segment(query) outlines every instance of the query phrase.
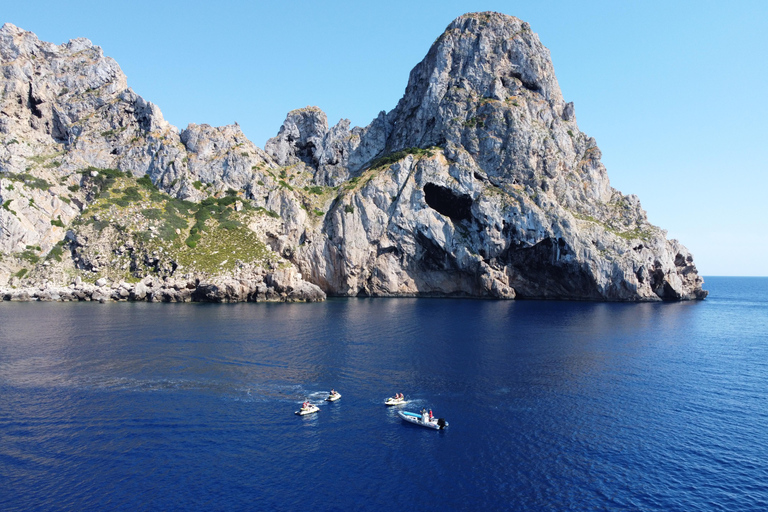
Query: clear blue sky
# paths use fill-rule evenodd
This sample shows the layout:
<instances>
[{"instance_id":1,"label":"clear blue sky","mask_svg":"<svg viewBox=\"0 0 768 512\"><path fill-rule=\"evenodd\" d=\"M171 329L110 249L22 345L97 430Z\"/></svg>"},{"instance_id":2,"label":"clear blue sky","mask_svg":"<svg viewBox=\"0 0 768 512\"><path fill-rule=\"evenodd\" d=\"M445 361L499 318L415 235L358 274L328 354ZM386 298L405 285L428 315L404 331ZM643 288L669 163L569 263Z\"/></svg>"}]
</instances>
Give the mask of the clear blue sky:
<instances>
[{"instance_id":1,"label":"clear blue sky","mask_svg":"<svg viewBox=\"0 0 768 512\"><path fill-rule=\"evenodd\" d=\"M768 107L768 1L595 1L392 1L388 2L314 1L127 2L26 0L6 3L0 12L0 22L10 22L58 45L73 37L87 37L119 62L133 90L159 106L167 120L182 129L189 123L220 125L237 122L258 146L276 134L288 110L316 104L327 113L331 124L348 117L354 125L366 126L380 110L391 110L403 93L410 69L423 58L434 40L454 18L466 12L494 10L526 20L550 51L565 100L574 102L580 128L597 141L614 188L638 195L652 222L666 230L691 250L702 275L768 275L768 167L766 163Z\"/></svg>"}]
</instances>

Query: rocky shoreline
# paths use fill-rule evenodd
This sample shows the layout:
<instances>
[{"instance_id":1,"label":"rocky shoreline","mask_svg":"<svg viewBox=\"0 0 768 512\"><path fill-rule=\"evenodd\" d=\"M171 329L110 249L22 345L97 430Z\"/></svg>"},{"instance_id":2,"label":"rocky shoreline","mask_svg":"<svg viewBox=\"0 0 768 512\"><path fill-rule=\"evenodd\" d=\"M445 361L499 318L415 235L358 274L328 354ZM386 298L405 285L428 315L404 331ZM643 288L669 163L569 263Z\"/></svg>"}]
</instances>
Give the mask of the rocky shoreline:
<instances>
[{"instance_id":1,"label":"rocky shoreline","mask_svg":"<svg viewBox=\"0 0 768 512\"><path fill-rule=\"evenodd\" d=\"M318 302L326 299L326 294L317 286L302 280L294 271L277 271L260 276L253 276L249 279L225 277L214 278L198 277L176 278L158 278L149 276L137 282L111 281L106 278L100 278L93 284L83 282L79 277L72 283L64 287L48 282L36 285L16 288L0 288L0 301L24 302L39 301L44 302L97 301L102 303L112 301L179 302L202 302L221 303L244 302Z\"/></svg>"}]
</instances>

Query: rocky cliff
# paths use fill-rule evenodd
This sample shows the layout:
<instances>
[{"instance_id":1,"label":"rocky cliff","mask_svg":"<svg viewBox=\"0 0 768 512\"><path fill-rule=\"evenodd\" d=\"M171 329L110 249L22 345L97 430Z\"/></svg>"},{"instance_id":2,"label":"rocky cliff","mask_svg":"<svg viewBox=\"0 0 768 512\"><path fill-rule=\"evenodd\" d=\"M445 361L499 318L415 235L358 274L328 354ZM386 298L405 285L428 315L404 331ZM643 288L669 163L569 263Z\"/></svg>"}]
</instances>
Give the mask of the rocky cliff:
<instances>
[{"instance_id":1,"label":"rocky cliff","mask_svg":"<svg viewBox=\"0 0 768 512\"><path fill-rule=\"evenodd\" d=\"M2 71L0 110L0 252L0 295L9 299L246 300L321 300L326 294L348 296L455 296L643 301L700 299L707 296L688 250L649 222L636 197L611 188L596 142L578 129L573 104L564 101L547 51L525 21L495 13L476 13L456 18L412 71L403 98L391 112L383 112L365 128L351 128L345 119L330 128L323 111L312 106L290 112L276 137L260 150L236 126L191 125L181 132L166 122L158 108L132 92L118 65L84 38L57 47L7 23L0 31Z\"/></svg>"}]
</instances>

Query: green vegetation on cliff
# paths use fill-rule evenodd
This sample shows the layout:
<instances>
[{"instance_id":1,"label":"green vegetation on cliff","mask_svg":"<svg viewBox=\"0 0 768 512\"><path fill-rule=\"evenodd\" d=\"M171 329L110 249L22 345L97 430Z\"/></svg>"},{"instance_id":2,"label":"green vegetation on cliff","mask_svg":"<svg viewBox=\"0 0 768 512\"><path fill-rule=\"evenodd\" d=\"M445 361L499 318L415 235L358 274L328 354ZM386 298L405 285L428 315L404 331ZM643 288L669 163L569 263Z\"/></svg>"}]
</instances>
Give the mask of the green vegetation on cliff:
<instances>
[{"instance_id":1,"label":"green vegetation on cliff","mask_svg":"<svg viewBox=\"0 0 768 512\"><path fill-rule=\"evenodd\" d=\"M247 225L255 218L264 217L271 218L274 212L253 208L249 201L230 193L220 197L209 197L198 203L178 199L158 190L147 175L139 179L118 170L89 168L83 171L82 187L94 198L87 209L71 224L77 239L76 248L85 267L92 277L106 276L116 279L134 280L145 275L170 275L176 272L217 274L234 270L238 265L279 266L283 263Z\"/></svg>"}]
</instances>

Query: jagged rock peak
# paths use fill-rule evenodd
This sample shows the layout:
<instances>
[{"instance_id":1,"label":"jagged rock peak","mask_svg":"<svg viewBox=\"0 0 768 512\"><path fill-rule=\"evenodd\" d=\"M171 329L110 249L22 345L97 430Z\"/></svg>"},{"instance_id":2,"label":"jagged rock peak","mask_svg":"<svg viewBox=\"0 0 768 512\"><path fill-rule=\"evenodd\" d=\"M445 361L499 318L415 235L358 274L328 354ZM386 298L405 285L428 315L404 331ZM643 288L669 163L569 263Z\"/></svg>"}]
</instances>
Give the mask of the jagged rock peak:
<instances>
[{"instance_id":1,"label":"jagged rock peak","mask_svg":"<svg viewBox=\"0 0 768 512\"><path fill-rule=\"evenodd\" d=\"M71 141L76 135L76 123L92 114L93 110L114 100L119 95L128 89L126 78L116 61L103 55L102 49L83 38L73 39L61 45L40 41L35 34L6 23L0 30L0 63L3 68L3 97L0 101L5 115L0 122L0 132L7 133L23 131L28 127L52 136L60 142Z\"/></svg>"},{"instance_id":2,"label":"jagged rock peak","mask_svg":"<svg viewBox=\"0 0 768 512\"><path fill-rule=\"evenodd\" d=\"M553 105L562 102L562 96L555 75L548 49L543 45L528 23L515 17L494 12L468 13L453 21L436 41L422 64L436 64L437 68L432 70L433 75L441 76L450 75L448 81L472 88L483 97L505 100L504 89L509 89L517 79L524 88L541 94ZM436 59L433 63L430 56Z\"/></svg>"},{"instance_id":3,"label":"jagged rock peak","mask_svg":"<svg viewBox=\"0 0 768 512\"><path fill-rule=\"evenodd\" d=\"M37 37L34 33L26 31L10 23L5 23L0 29L0 55L4 61L6 60L10 61L15 59L22 55L34 54L34 50L40 43ZM49 46L56 46L51 44Z\"/></svg>"},{"instance_id":4,"label":"jagged rock peak","mask_svg":"<svg viewBox=\"0 0 768 512\"><path fill-rule=\"evenodd\" d=\"M39 56L49 59L69 56L84 50L92 50L95 58L104 58L101 47L95 46L88 38L75 38L61 45L48 42L40 41L36 34L17 27L10 23L5 23L0 29L0 55L4 61L9 62L22 57L30 57L34 59ZM113 64L117 66L116 62L107 57Z\"/></svg>"},{"instance_id":5,"label":"jagged rock peak","mask_svg":"<svg viewBox=\"0 0 768 512\"><path fill-rule=\"evenodd\" d=\"M386 136L388 132L385 113L381 112L377 118L366 128L355 127L350 130L350 120L342 119L335 125L329 128L326 114L319 107L308 106L289 112L277 136L268 140L264 150L281 166L305 165L312 170L315 184L321 185L338 186L380 153L385 146Z\"/></svg>"},{"instance_id":6,"label":"jagged rock peak","mask_svg":"<svg viewBox=\"0 0 768 512\"><path fill-rule=\"evenodd\" d=\"M288 113L284 122L279 131L277 137L270 139L265 146L265 150L274 156L275 160L282 166L292 165L301 161L315 167L318 159L315 155L313 150L320 147L328 131L327 115L316 106L308 106L303 108L293 110Z\"/></svg>"},{"instance_id":7,"label":"jagged rock peak","mask_svg":"<svg viewBox=\"0 0 768 512\"><path fill-rule=\"evenodd\" d=\"M571 130L576 130L573 104L564 102L555 74L549 53L527 23L515 17L492 12L466 14L454 20L432 46L427 55L411 72L404 95L395 108L387 114L380 114L368 127L349 129L348 121L344 120L329 130L326 115L315 106L290 112L278 135L266 143L265 150L282 165L293 165L302 162L316 170L315 181L319 184L337 184L339 178L349 176L335 168L338 162L354 175L374 158L412 147L448 146L465 147L480 159L497 168L500 162L477 144L476 130L488 125L488 113L478 111L490 101L508 106L533 105L528 109L542 121L550 123L553 116L572 123ZM505 138L508 134L494 133Z\"/></svg>"},{"instance_id":8,"label":"jagged rock peak","mask_svg":"<svg viewBox=\"0 0 768 512\"><path fill-rule=\"evenodd\" d=\"M526 22L514 17L493 12L466 14L454 20L432 46L427 55L411 72L404 96L387 118L392 130L386 145L390 151L411 147L425 147L453 142L460 143L460 131L454 121L466 122L464 110L457 104L490 101L505 101L523 94L542 99L561 116L566 107L554 71L549 52Z\"/></svg>"}]
</instances>

